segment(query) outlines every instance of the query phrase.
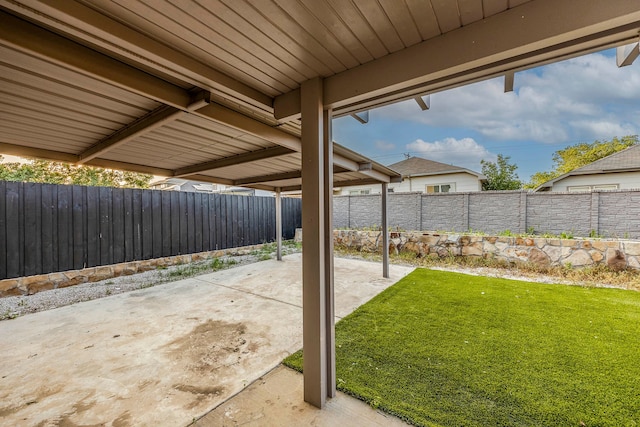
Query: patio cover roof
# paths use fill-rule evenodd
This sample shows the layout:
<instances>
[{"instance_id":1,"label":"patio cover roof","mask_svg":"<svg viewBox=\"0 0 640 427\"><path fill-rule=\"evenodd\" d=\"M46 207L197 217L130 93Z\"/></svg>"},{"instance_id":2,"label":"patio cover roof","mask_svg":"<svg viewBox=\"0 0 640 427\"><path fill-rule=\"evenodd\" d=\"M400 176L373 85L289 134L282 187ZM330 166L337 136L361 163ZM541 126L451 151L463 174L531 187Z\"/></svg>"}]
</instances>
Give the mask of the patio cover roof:
<instances>
[{"instance_id":1,"label":"patio cover roof","mask_svg":"<svg viewBox=\"0 0 640 427\"><path fill-rule=\"evenodd\" d=\"M511 81L514 73L527 68L607 48L637 42L640 28L640 8L636 1L530 0L173 0L0 0L0 152L105 166L266 189L293 189L303 185L303 222L305 233L303 264L305 321L305 399L322 407L325 393L332 394L331 363L322 359L323 347L330 359L332 319L331 210L329 172L333 168L335 186L396 180L398 174L340 146L329 151L331 117L352 114L400 100L414 98L424 107L423 95L501 75ZM307 360L315 364L314 370L307 370ZM638 56L636 45L629 57Z\"/></svg>"},{"instance_id":2,"label":"patio cover roof","mask_svg":"<svg viewBox=\"0 0 640 427\"><path fill-rule=\"evenodd\" d=\"M584 3L577 0L514 0L418 1L371 0L351 1L325 0L218 0L205 2L121 0L58 1L54 0L0 1L0 148L1 152L266 189L300 187L300 83L315 77L324 77L324 106L339 116L549 62L637 40L640 15L636 3L623 0ZM334 150L335 186L397 180L399 174L337 145Z\"/></svg>"}]
</instances>

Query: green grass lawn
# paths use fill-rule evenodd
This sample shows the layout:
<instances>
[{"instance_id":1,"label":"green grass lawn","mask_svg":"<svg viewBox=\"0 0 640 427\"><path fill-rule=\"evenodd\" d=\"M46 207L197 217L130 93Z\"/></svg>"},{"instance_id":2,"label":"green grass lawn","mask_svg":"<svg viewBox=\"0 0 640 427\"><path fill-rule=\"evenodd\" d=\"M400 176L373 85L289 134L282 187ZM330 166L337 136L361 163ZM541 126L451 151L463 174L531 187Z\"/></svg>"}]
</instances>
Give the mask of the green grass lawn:
<instances>
[{"instance_id":1,"label":"green grass lawn","mask_svg":"<svg viewBox=\"0 0 640 427\"><path fill-rule=\"evenodd\" d=\"M624 290L541 284L418 269L339 322L336 327L337 380L339 389L417 425L444 426L640 426L640 293ZM299 370L303 364L300 351L285 360L285 364Z\"/></svg>"}]
</instances>

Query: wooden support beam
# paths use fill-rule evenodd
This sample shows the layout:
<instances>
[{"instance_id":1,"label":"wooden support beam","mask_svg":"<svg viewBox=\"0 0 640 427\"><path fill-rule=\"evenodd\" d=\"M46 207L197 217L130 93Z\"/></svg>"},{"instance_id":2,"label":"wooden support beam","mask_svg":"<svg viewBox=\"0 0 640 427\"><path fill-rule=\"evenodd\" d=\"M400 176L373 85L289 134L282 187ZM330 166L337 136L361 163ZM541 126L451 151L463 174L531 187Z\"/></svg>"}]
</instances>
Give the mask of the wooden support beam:
<instances>
[{"instance_id":1,"label":"wooden support beam","mask_svg":"<svg viewBox=\"0 0 640 427\"><path fill-rule=\"evenodd\" d=\"M78 163L85 163L103 154L136 138L177 119L183 114L183 110L164 105L159 107L126 126L120 129L108 137L100 141L78 155Z\"/></svg>"},{"instance_id":2,"label":"wooden support beam","mask_svg":"<svg viewBox=\"0 0 640 427\"><path fill-rule=\"evenodd\" d=\"M414 99L421 109L423 111L429 110L430 108L430 95L424 95L422 96L418 96L414 98Z\"/></svg>"},{"instance_id":3,"label":"wooden support beam","mask_svg":"<svg viewBox=\"0 0 640 427\"><path fill-rule=\"evenodd\" d=\"M23 20L0 10L0 40L15 49L55 63L86 75L179 109L185 109L190 101L190 94L181 88L110 57Z\"/></svg>"},{"instance_id":4,"label":"wooden support beam","mask_svg":"<svg viewBox=\"0 0 640 427\"><path fill-rule=\"evenodd\" d=\"M191 95L190 102L187 106L185 111L172 107L164 105L159 107L133 122L79 154L79 158L78 163L84 163L153 130L178 119L188 112L194 111L207 105L211 102L211 92L202 90Z\"/></svg>"},{"instance_id":5,"label":"wooden support beam","mask_svg":"<svg viewBox=\"0 0 640 427\"><path fill-rule=\"evenodd\" d=\"M504 91L505 93L514 91L514 82L515 72L506 72L504 78Z\"/></svg>"},{"instance_id":6,"label":"wooden support beam","mask_svg":"<svg viewBox=\"0 0 640 427\"><path fill-rule=\"evenodd\" d=\"M616 47L616 62L618 67L628 66L631 65L640 54L640 43L634 43L629 45L621 46Z\"/></svg>"},{"instance_id":7,"label":"wooden support beam","mask_svg":"<svg viewBox=\"0 0 640 427\"><path fill-rule=\"evenodd\" d=\"M256 184L272 182L300 178L302 177L302 171L289 171L291 172L286 172L266 175L256 176L234 180L233 185L239 186Z\"/></svg>"},{"instance_id":8,"label":"wooden support beam","mask_svg":"<svg viewBox=\"0 0 640 427\"><path fill-rule=\"evenodd\" d=\"M340 180L334 180L334 188L345 187L364 185L376 185L380 184L380 181L374 179L370 179L365 178L365 179Z\"/></svg>"},{"instance_id":9,"label":"wooden support beam","mask_svg":"<svg viewBox=\"0 0 640 427\"><path fill-rule=\"evenodd\" d=\"M197 181L207 182L211 183L222 184L230 186L235 186L234 181L226 178L214 176L205 175L201 174L195 174L191 175L187 175L182 178Z\"/></svg>"},{"instance_id":10,"label":"wooden support beam","mask_svg":"<svg viewBox=\"0 0 640 427\"><path fill-rule=\"evenodd\" d=\"M198 164L177 169L174 174L175 177L180 177L200 172L209 171L225 167L247 163L270 158L283 156L296 152L288 148L280 146L277 146L240 154L220 159L210 161Z\"/></svg>"},{"instance_id":11,"label":"wooden support beam","mask_svg":"<svg viewBox=\"0 0 640 427\"><path fill-rule=\"evenodd\" d=\"M359 112L355 112L351 114L352 117L362 124L367 124L369 121L369 110L364 110L366 111Z\"/></svg>"}]
</instances>

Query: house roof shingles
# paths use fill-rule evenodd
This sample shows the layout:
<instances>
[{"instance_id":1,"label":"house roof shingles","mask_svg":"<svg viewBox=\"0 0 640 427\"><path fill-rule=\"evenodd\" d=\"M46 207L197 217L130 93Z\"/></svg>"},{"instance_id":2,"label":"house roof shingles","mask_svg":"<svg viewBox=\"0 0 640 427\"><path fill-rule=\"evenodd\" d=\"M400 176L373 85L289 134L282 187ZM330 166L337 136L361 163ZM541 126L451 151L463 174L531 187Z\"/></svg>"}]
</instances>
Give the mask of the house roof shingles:
<instances>
[{"instance_id":1,"label":"house roof shingles","mask_svg":"<svg viewBox=\"0 0 640 427\"><path fill-rule=\"evenodd\" d=\"M450 173L468 173L478 177L481 180L486 178L481 174L468 169L453 165L430 160L418 157L411 157L402 161L389 165L388 168L392 169L406 177L411 176L419 176L438 175Z\"/></svg>"},{"instance_id":2,"label":"house roof shingles","mask_svg":"<svg viewBox=\"0 0 640 427\"><path fill-rule=\"evenodd\" d=\"M535 189L534 192L543 191L547 191L552 187L554 183L559 181L567 177L577 175L585 175L634 171L640 171L640 145L635 145L618 152L571 171L544 183Z\"/></svg>"},{"instance_id":3,"label":"house roof shingles","mask_svg":"<svg viewBox=\"0 0 640 427\"><path fill-rule=\"evenodd\" d=\"M568 174L574 174L590 172L597 173L624 170L635 170L640 169L640 145L635 145L613 154L572 171Z\"/></svg>"}]
</instances>

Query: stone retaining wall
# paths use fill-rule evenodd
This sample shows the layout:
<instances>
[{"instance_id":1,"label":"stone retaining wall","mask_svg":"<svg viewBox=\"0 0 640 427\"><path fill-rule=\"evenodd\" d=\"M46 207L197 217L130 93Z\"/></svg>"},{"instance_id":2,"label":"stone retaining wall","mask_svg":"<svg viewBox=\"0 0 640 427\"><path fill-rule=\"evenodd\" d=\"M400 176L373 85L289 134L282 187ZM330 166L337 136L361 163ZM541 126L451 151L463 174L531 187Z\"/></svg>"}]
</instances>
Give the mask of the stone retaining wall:
<instances>
[{"instance_id":1,"label":"stone retaining wall","mask_svg":"<svg viewBox=\"0 0 640 427\"><path fill-rule=\"evenodd\" d=\"M445 257L450 256L473 256L498 259L510 262L529 262L542 266L569 266L578 268L604 264L614 270L631 269L640 270L640 241L620 240L539 238L535 237L507 237L415 232L391 232L389 253L412 252L419 256ZM334 230L335 245L367 252L380 251L382 244L381 231Z\"/></svg>"},{"instance_id":2,"label":"stone retaining wall","mask_svg":"<svg viewBox=\"0 0 640 427\"><path fill-rule=\"evenodd\" d=\"M136 261L96 267L17 278L0 280L0 297L30 295L41 291L67 287L85 283L96 282L120 276L130 275L168 266L186 264L227 255L231 256L244 255L261 248L263 244L237 248L166 257L148 260Z\"/></svg>"}]
</instances>

